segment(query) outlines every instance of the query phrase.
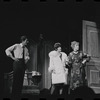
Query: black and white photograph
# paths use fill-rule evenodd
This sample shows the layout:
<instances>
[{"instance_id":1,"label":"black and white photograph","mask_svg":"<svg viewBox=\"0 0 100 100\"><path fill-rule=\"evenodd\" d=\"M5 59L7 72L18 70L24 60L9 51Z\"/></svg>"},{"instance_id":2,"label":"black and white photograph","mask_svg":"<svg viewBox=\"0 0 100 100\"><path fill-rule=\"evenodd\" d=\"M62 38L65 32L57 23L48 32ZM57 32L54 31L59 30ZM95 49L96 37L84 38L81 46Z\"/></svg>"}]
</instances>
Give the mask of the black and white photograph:
<instances>
[{"instance_id":1,"label":"black and white photograph","mask_svg":"<svg viewBox=\"0 0 100 100\"><path fill-rule=\"evenodd\" d=\"M0 73L0 100L61 100L74 100L78 99L83 100L94 100L100 98L100 1L92 0L34 0L0 0L0 35L1 33L0 40L0 55L1 59L0 62L1 66Z\"/></svg>"}]
</instances>

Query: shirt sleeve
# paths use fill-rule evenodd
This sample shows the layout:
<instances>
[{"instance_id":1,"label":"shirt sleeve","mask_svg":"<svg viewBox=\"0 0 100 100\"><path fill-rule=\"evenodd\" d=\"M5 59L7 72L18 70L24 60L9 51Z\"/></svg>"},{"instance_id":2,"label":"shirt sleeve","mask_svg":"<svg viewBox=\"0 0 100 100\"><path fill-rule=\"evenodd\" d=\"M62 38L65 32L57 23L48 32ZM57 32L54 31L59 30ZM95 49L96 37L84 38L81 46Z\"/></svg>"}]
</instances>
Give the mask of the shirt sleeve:
<instances>
[{"instance_id":1,"label":"shirt sleeve","mask_svg":"<svg viewBox=\"0 0 100 100\"><path fill-rule=\"evenodd\" d=\"M11 52L16 48L17 44L11 46L5 50L6 55L9 56L13 54Z\"/></svg>"},{"instance_id":2,"label":"shirt sleeve","mask_svg":"<svg viewBox=\"0 0 100 100\"><path fill-rule=\"evenodd\" d=\"M49 66L48 71L51 72L54 68L53 60L53 56L50 56L50 53L49 55L49 59L50 57L49 62Z\"/></svg>"},{"instance_id":3,"label":"shirt sleeve","mask_svg":"<svg viewBox=\"0 0 100 100\"><path fill-rule=\"evenodd\" d=\"M27 48L26 49L25 59L30 59L29 54L29 52Z\"/></svg>"}]
</instances>

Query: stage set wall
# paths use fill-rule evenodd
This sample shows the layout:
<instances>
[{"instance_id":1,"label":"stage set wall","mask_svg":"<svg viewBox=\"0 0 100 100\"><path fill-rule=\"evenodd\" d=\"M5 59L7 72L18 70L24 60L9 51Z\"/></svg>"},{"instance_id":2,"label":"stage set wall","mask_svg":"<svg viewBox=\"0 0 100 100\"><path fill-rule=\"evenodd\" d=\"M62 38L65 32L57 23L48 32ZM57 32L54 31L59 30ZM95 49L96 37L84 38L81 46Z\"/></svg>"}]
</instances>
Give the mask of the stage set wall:
<instances>
[{"instance_id":1,"label":"stage set wall","mask_svg":"<svg viewBox=\"0 0 100 100\"><path fill-rule=\"evenodd\" d=\"M41 76L42 74L41 81L39 83L39 88L41 89L45 88L49 89L51 85L51 75L48 71L49 63L49 55L48 57L49 52L53 50L54 48L53 49L54 42L50 41L40 40L39 42L35 42L31 43L31 45L29 47L30 59L28 63L27 64L27 70L28 72L35 71L40 72Z\"/></svg>"}]
</instances>

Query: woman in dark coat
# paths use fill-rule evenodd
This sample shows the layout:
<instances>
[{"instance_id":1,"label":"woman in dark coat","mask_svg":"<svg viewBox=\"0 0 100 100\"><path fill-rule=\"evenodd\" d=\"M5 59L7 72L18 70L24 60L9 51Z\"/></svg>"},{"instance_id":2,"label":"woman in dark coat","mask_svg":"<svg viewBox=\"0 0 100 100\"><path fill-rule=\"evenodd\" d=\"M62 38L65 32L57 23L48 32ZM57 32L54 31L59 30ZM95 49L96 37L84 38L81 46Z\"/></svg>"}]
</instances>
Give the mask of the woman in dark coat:
<instances>
[{"instance_id":1,"label":"woman in dark coat","mask_svg":"<svg viewBox=\"0 0 100 100\"><path fill-rule=\"evenodd\" d=\"M68 64L69 62L69 80L70 90L73 90L80 86L84 85L85 83L86 85L86 75L85 70L86 62L90 60L90 56L88 54L84 53L81 51L79 51L79 42L73 41L72 43L71 41L71 46L73 50L73 51L69 53L68 57L69 61Z\"/></svg>"}]
</instances>

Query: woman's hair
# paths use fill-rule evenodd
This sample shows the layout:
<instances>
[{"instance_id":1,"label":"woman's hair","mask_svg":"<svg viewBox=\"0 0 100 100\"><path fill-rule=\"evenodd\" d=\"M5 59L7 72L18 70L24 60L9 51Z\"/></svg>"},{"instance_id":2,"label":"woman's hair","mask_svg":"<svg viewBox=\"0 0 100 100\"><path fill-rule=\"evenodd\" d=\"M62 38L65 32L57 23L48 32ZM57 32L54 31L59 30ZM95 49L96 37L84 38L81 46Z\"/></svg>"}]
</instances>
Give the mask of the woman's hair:
<instances>
[{"instance_id":1,"label":"woman's hair","mask_svg":"<svg viewBox=\"0 0 100 100\"><path fill-rule=\"evenodd\" d=\"M61 47L61 43L57 42L59 43L55 43L54 45L54 49L57 50L58 47Z\"/></svg>"},{"instance_id":2,"label":"woman's hair","mask_svg":"<svg viewBox=\"0 0 100 100\"><path fill-rule=\"evenodd\" d=\"M74 48L76 44L79 45L79 43L80 42L75 41L71 42L71 44L72 50Z\"/></svg>"},{"instance_id":3,"label":"woman's hair","mask_svg":"<svg viewBox=\"0 0 100 100\"><path fill-rule=\"evenodd\" d=\"M26 40L27 38L25 35L23 36L21 36L20 40L21 42Z\"/></svg>"}]
</instances>

